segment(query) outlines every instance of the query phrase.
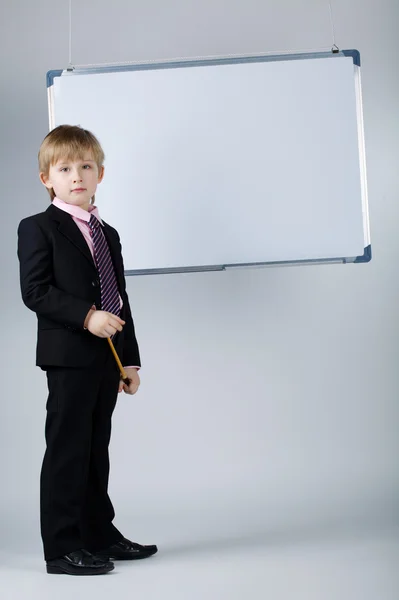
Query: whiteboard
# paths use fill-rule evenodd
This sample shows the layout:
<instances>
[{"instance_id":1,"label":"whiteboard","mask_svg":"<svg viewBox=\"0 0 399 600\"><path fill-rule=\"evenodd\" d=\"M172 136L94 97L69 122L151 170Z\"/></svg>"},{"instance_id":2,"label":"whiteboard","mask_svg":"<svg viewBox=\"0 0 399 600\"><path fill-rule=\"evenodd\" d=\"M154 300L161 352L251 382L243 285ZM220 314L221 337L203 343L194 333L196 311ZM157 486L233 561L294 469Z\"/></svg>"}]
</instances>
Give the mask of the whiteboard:
<instances>
[{"instance_id":1,"label":"whiteboard","mask_svg":"<svg viewBox=\"0 0 399 600\"><path fill-rule=\"evenodd\" d=\"M337 262L366 262L371 259L360 72L360 55L355 49L341 52L211 59L51 71L47 75L50 129L62 124L79 125L92 131L99 139L105 151L105 176L96 193L96 201L103 219L118 230L122 242L126 274L159 273L221 269L238 267Z\"/></svg>"}]
</instances>

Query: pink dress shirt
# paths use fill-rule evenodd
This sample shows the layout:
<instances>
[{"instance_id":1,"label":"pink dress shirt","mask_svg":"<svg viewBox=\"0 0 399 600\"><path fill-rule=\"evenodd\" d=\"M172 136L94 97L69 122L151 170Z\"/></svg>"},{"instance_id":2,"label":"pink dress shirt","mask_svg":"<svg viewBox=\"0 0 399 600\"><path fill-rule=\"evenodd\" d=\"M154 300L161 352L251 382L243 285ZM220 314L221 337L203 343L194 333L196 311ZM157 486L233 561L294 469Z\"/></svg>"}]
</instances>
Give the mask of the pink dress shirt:
<instances>
[{"instance_id":1,"label":"pink dress shirt","mask_svg":"<svg viewBox=\"0 0 399 600\"><path fill-rule=\"evenodd\" d=\"M95 262L94 249L94 245L88 225L92 213L99 221L102 226L103 223L100 217L98 209L95 205L89 205L88 211L85 210L78 206L69 204L59 198L55 197L52 202L54 206L70 214L73 220L81 232L86 241ZM127 368L136 368L138 371L140 367L136 366L128 366ZM122 299L120 296L121 309L123 305Z\"/></svg>"}]
</instances>

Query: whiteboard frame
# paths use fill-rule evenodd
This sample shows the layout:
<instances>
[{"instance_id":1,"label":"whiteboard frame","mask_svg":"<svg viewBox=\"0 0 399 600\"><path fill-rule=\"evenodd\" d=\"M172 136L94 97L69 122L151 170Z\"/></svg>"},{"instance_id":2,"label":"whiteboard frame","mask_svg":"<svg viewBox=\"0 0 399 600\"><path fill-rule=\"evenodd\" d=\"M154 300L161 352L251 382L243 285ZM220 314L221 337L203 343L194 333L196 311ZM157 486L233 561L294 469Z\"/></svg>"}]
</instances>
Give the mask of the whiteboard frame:
<instances>
[{"instance_id":1,"label":"whiteboard frame","mask_svg":"<svg viewBox=\"0 0 399 600\"><path fill-rule=\"evenodd\" d=\"M107 65L71 67L65 69L48 71L46 75L50 132L55 126L55 111L54 78L64 76L72 76L130 71L183 68L218 65L295 60L302 60L320 58L352 57L354 68L359 159L362 206L364 241L364 254L359 256L282 261L212 265L203 265L169 268L130 270L125 271L125 275L135 275L181 273L205 271L216 271L243 268L258 268L282 266L296 266L314 264L340 264L369 262L372 258L370 232L365 144L361 80L361 63L359 51L354 49L326 52L306 52L271 55L249 55L186 59Z\"/></svg>"}]
</instances>

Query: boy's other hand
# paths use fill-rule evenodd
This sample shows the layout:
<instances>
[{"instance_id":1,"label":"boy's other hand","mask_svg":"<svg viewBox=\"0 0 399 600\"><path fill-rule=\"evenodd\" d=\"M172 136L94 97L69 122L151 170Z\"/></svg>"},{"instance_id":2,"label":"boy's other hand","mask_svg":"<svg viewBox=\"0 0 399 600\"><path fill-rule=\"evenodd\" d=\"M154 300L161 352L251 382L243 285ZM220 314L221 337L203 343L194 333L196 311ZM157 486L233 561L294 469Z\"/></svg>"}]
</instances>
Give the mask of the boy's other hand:
<instances>
[{"instance_id":1,"label":"boy's other hand","mask_svg":"<svg viewBox=\"0 0 399 600\"><path fill-rule=\"evenodd\" d=\"M126 374L131 380L129 387L120 379L118 392L124 391L127 394L132 395L136 393L140 384L140 378L137 369L133 368L125 368Z\"/></svg>"},{"instance_id":2,"label":"boy's other hand","mask_svg":"<svg viewBox=\"0 0 399 600\"><path fill-rule=\"evenodd\" d=\"M96 310L88 317L87 328L92 334L102 338L106 338L110 337L116 333L116 331L122 331L125 321L113 314L106 311Z\"/></svg>"}]
</instances>

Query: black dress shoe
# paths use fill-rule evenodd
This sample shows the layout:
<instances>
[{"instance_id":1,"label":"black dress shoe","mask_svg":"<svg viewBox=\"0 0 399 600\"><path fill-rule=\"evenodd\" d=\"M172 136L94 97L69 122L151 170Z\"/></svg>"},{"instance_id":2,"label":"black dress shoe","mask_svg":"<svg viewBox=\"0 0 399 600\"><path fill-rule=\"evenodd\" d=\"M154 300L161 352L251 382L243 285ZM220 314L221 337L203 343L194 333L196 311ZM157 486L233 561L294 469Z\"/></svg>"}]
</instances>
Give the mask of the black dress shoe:
<instances>
[{"instance_id":1,"label":"black dress shoe","mask_svg":"<svg viewBox=\"0 0 399 600\"><path fill-rule=\"evenodd\" d=\"M96 551L95 555L102 558L106 558L114 560L134 560L146 558L155 554L158 550L157 545L142 545L131 541L123 537L120 541L106 549L100 551Z\"/></svg>"},{"instance_id":2,"label":"black dress shoe","mask_svg":"<svg viewBox=\"0 0 399 600\"><path fill-rule=\"evenodd\" d=\"M108 560L92 554L83 548L58 558L47 561L47 573L52 574L86 575L98 575L108 573L114 569L114 564Z\"/></svg>"}]
</instances>

